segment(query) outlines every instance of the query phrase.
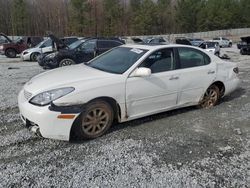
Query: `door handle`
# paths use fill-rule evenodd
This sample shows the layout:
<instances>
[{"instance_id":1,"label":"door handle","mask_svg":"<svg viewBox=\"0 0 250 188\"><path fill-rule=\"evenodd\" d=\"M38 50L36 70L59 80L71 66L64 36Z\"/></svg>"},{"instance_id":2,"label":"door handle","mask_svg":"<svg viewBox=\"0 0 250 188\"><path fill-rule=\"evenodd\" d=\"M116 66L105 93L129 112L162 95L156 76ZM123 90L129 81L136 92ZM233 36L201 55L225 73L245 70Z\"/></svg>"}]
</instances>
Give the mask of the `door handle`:
<instances>
[{"instance_id":1,"label":"door handle","mask_svg":"<svg viewBox=\"0 0 250 188\"><path fill-rule=\"evenodd\" d=\"M178 80L180 78L177 76L172 76L172 78L171 76L169 80Z\"/></svg>"},{"instance_id":2,"label":"door handle","mask_svg":"<svg viewBox=\"0 0 250 188\"><path fill-rule=\"evenodd\" d=\"M212 70L208 71L208 74L214 74L216 72L214 71L210 71Z\"/></svg>"}]
</instances>

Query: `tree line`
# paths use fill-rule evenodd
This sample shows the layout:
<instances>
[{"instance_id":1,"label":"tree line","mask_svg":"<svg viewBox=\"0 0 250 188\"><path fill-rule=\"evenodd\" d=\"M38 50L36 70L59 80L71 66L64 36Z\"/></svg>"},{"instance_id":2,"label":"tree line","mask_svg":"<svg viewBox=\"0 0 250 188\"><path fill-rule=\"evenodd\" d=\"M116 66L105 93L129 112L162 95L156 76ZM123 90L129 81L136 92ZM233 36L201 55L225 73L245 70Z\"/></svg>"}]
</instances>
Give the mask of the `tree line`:
<instances>
[{"instance_id":1,"label":"tree line","mask_svg":"<svg viewBox=\"0 0 250 188\"><path fill-rule=\"evenodd\" d=\"M250 0L7 0L0 0L0 31L9 35L44 35L48 30L59 36L68 36L72 35L83 36L115 36L138 35L152 35L178 33L206 31L213 30L239 28L250 27Z\"/></svg>"}]
</instances>

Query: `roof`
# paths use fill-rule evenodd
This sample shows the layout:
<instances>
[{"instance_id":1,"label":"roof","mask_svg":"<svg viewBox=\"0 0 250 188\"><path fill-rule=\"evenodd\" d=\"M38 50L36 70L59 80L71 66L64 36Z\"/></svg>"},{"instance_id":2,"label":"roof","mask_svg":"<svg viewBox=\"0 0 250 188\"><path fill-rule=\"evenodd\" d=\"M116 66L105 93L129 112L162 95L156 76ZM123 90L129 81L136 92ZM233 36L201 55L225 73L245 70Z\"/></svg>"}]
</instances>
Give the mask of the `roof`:
<instances>
[{"instance_id":1,"label":"roof","mask_svg":"<svg viewBox=\"0 0 250 188\"><path fill-rule=\"evenodd\" d=\"M155 45L151 45L139 44L126 44L122 46L124 47L135 48L147 50L155 50L160 49L166 47L186 47L198 49L201 49L193 46L186 45L174 44Z\"/></svg>"}]
</instances>

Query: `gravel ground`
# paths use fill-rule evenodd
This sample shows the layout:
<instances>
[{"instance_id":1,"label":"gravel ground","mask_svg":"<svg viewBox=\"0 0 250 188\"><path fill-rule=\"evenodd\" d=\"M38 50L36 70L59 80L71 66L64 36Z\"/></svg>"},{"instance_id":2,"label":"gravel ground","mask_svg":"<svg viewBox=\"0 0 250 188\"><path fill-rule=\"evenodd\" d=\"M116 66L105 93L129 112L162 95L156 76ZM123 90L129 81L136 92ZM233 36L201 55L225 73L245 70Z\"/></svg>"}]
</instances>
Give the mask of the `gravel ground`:
<instances>
[{"instance_id":1,"label":"gravel ground","mask_svg":"<svg viewBox=\"0 0 250 188\"><path fill-rule=\"evenodd\" d=\"M98 139L82 142L67 142L38 138L26 130L19 119L17 104L17 95L23 84L33 76L44 71L36 63L26 62L21 62L17 59L10 59L0 56L0 110L1 114L0 121L0 187L181 187L249 187L250 181L250 56L240 56L236 47L221 49L230 56L232 61L239 63L240 71L240 76L243 81L240 89L223 99L220 104L209 110L199 109L192 107L172 111L113 126L110 132Z\"/></svg>"}]
</instances>

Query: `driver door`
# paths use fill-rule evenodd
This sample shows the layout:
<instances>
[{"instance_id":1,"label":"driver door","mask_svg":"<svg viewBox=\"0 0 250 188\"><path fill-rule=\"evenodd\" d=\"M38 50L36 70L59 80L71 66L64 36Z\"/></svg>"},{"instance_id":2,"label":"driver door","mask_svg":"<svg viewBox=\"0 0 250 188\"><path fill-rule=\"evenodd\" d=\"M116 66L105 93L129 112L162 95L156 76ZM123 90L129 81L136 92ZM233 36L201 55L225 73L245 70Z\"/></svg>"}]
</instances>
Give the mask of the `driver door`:
<instances>
[{"instance_id":1,"label":"driver door","mask_svg":"<svg viewBox=\"0 0 250 188\"><path fill-rule=\"evenodd\" d=\"M150 55L140 64L138 68L143 67L150 68L152 72L150 76L144 77L135 77L131 76L127 78L126 87L126 99L127 111L129 118L133 119L134 118L140 117L162 111L169 108L176 106L177 102L177 97L179 85L179 76L175 72L175 67L176 67L174 55L174 50L171 48L166 48L154 52Z\"/></svg>"}]
</instances>

